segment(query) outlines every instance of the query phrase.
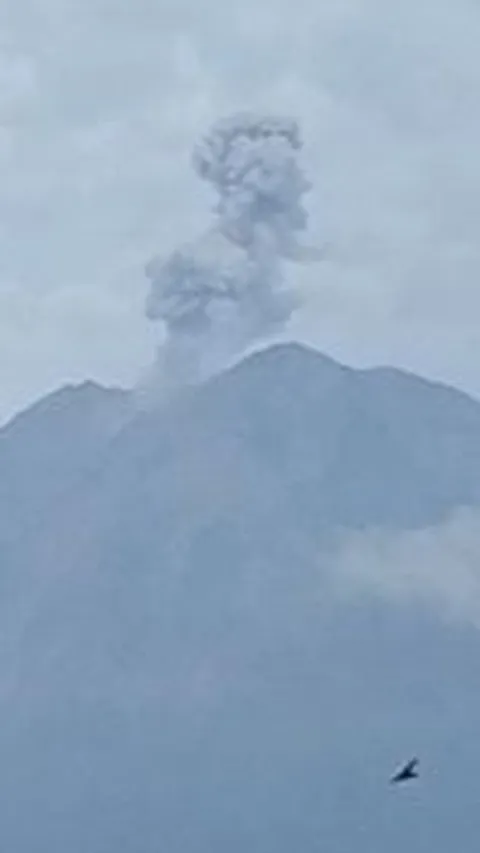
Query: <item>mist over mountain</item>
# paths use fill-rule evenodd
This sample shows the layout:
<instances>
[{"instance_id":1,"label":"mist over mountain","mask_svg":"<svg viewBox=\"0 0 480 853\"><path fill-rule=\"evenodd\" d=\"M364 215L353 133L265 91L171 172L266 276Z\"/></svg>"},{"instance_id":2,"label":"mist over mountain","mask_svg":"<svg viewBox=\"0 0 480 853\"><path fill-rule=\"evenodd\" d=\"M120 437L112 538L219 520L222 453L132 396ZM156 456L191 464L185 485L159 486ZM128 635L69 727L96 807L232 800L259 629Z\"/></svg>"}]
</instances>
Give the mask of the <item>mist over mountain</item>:
<instances>
[{"instance_id":1,"label":"mist over mountain","mask_svg":"<svg viewBox=\"0 0 480 853\"><path fill-rule=\"evenodd\" d=\"M479 635L469 622L448 622L423 600L384 599L367 586L346 591L335 583L335 563L343 542L375 532L399 538L443 534L455 512L475 513L480 501L480 403L455 390L393 369L354 370L297 344L282 344L254 354L231 369L147 412L135 411L132 394L87 385L59 390L0 430L0 549L3 556L0 615L0 839L3 847L25 853L40 850L212 853L219 851L400 851L407 843L417 851L450 851L454 843L473 853L480 824L476 781L480 750L477 743ZM421 783L397 794L386 785L392 766L412 752L422 753ZM392 550L386 550L391 566L370 548L367 559L387 574L393 570ZM414 574L415 550L408 549Z\"/></svg>"}]
</instances>

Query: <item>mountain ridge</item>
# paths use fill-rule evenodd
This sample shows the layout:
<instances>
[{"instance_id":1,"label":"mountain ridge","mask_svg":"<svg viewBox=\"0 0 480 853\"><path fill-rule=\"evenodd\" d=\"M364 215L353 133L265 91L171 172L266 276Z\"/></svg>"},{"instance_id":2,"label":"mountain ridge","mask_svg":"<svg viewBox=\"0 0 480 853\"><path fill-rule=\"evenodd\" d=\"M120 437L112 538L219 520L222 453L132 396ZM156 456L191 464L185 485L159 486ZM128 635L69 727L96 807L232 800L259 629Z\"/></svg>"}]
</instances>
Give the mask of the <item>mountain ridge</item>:
<instances>
[{"instance_id":1,"label":"mountain ridge","mask_svg":"<svg viewBox=\"0 0 480 853\"><path fill-rule=\"evenodd\" d=\"M260 362L266 365L274 363L281 369L281 363L303 360L302 367L308 362L317 367L321 364L327 368L354 373L358 376L377 377L381 380L390 379L404 383L412 382L420 387L451 393L480 406L480 401L472 394L446 381L430 378L407 369L384 364L367 367L354 367L325 354L312 346L294 341L276 343L254 351L239 359L232 365L217 372L198 386L190 386L189 390L208 386ZM118 400L119 408L122 404L131 411L141 412L144 407L140 404L134 405L136 390L118 386L106 386L89 378L78 382L67 383L40 397L11 416L9 420L0 426L0 437L16 428L26 420L39 415L47 415L56 410L65 408L64 403L74 403L82 398L90 403L94 395L98 403L109 398ZM182 396L182 389L172 397Z\"/></svg>"},{"instance_id":2,"label":"mountain ridge","mask_svg":"<svg viewBox=\"0 0 480 853\"><path fill-rule=\"evenodd\" d=\"M105 540L104 524L122 539L135 541L143 556L150 547L158 560L179 539L188 542L204 528L218 530L213 537L231 536L237 542L264 527L263 538L279 524L282 535L316 548L324 534L341 529L383 526L408 529L439 523L457 507L480 505L480 404L462 392L390 369L354 370L300 344L281 344L256 353L201 385L191 387L159 407L133 413L131 397L94 389L108 416L100 419L100 429L84 434L73 417L74 431L53 443L53 469L40 442L37 482L32 482L28 468L22 477L24 500L41 538L34 539L33 550L39 553L59 537L49 519L55 509L74 539L82 517L82 539L93 543ZM18 530L28 520L21 511L16 522ZM66 394L77 403L79 399L70 389ZM4 485L4 502L8 509L9 498ZM49 486L42 492L42 476ZM187 529L180 520L188 517ZM62 465L67 467L62 481Z\"/></svg>"}]
</instances>

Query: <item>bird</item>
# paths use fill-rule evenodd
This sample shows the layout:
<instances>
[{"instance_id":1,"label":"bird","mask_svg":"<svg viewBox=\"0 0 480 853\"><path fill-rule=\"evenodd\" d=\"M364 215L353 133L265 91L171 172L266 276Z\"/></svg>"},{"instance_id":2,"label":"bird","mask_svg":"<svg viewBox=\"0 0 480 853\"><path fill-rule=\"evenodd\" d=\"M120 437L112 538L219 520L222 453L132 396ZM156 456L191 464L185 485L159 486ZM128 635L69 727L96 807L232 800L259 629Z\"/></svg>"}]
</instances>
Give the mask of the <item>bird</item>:
<instances>
[{"instance_id":1,"label":"bird","mask_svg":"<svg viewBox=\"0 0 480 853\"><path fill-rule=\"evenodd\" d=\"M419 763L419 758L414 757L401 767L401 769L395 773L393 777L391 777L390 782L393 784L409 781L418 778L418 773L416 769Z\"/></svg>"}]
</instances>

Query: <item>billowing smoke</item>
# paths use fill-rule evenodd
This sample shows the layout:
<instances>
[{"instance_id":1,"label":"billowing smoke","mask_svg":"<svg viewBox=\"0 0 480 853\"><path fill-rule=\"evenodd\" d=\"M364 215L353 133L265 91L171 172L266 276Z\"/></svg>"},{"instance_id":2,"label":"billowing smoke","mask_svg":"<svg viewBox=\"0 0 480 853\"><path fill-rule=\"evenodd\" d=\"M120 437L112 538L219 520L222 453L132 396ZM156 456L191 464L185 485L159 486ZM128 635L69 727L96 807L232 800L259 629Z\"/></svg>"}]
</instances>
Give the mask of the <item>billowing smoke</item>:
<instances>
[{"instance_id":1,"label":"billowing smoke","mask_svg":"<svg viewBox=\"0 0 480 853\"><path fill-rule=\"evenodd\" d=\"M213 224L196 242L180 247L166 259L155 258L147 265L146 272L151 284L146 306L147 318L165 323L166 341L158 353L162 374L172 381L190 381L203 377L256 342L281 332L298 305L296 294L287 287L282 269L284 261L304 262L319 260L321 251L301 245L297 236L307 227L307 217L302 200L310 188L297 161L302 144L297 123L290 119L243 114L216 123L208 134L193 150L193 166L197 174L212 185L218 195Z\"/></svg>"}]
</instances>

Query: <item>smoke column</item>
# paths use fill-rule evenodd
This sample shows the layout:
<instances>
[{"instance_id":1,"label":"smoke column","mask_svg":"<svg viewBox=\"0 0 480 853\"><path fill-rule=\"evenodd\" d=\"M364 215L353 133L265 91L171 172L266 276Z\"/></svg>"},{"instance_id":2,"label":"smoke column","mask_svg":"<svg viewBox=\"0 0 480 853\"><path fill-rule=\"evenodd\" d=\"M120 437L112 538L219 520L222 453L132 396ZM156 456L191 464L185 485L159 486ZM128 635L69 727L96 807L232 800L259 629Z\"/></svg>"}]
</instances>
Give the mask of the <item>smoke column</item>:
<instances>
[{"instance_id":1,"label":"smoke column","mask_svg":"<svg viewBox=\"0 0 480 853\"><path fill-rule=\"evenodd\" d=\"M208 135L195 147L192 160L197 175L212 185L218 196L213 224L196 242L182 246L165 259L153 258L145 269L151 285L146 304L146 316L153 321L164 321L166 338L158 354L158 365L163 379L174 384L199 380L241 353L250 345L281 331L298 305L295 294L286 287L282 269L284 261L304 262L320 260L321 251L300 245L297 235L307 227L307 216L302 201L311 186L296 161L302 144L297 123L290 119L242 114L215 123Z\"/></svg>"}]
</instances>

